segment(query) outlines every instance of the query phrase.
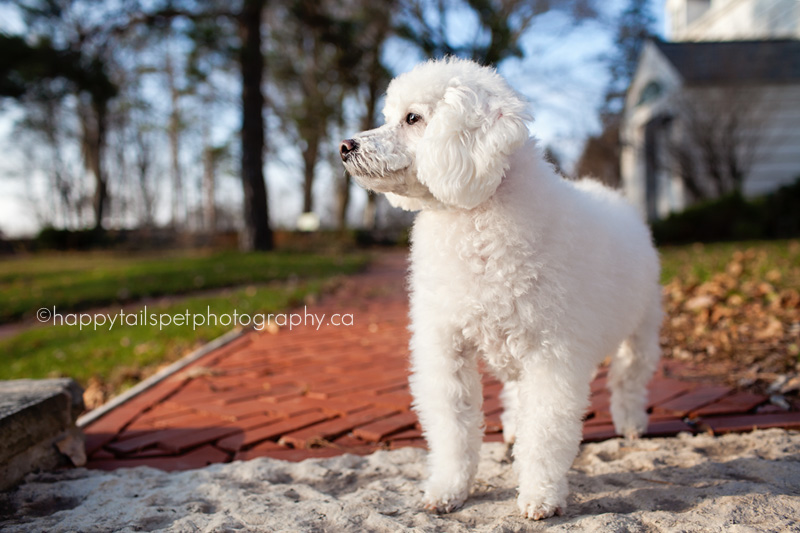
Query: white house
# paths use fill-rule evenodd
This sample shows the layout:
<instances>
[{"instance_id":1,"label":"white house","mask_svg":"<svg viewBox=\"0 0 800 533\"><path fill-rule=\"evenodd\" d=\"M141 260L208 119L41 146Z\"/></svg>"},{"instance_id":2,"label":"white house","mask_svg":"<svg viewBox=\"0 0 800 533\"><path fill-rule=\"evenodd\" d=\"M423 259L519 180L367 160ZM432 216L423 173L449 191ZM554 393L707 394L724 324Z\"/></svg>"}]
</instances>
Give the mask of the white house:
<instances>
[{"instance_id":1,"label":"white house","mask_svg":"<svg viewBox=\"0 0 800 533\"><path fill-rule=\"evenodd\" d=\"M737 187L747 196L759 195L795 181L800 175L800 0L668 0L666 4L673 41L650 40L643 48L636 73L627 93L620 134L622 143L620 164L623 190L648 220L655 220L682 209L699 199L713 197Z\"/></svg>"},{"instance_id":2,"label":"white house","mask_svg":"<svg viewBox=\"0 0 800 533\"><path fill-rule=\"evenodd\" d=\"M763 39L800 38L800 2L796 0L666 0L666 12L669 18L670 40L677 41L758 40Z\"/></svg>"}]
</instances>

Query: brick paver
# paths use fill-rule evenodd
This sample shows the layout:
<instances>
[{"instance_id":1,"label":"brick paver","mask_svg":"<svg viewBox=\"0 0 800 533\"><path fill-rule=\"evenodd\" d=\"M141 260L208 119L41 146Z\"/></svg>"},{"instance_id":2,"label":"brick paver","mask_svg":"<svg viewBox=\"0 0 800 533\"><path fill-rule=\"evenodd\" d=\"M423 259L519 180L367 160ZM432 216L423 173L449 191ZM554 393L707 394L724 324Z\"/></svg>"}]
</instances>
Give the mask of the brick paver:
<instances>
[{"instance_id":1,"label":"brick paver","mask_svg":"<svg viewBox=\"0 0 800 533\"><path fill-rule=\"evenodd\" d=\"M327 457L343 453L367 454L378 449L394 449L407 446L426 446L412 406L407 383L408 307L404 284L406 268L405 253L382 253L367 272L347 279L334 294L309 307L309 313L353 313L353 326L285 327L276 332L250 332L210 353L85 427L90 468L108 469L144 465L169 470L195 469L212 463L266 457L295 461L310 457ZM686 382L679 379L680 362L664 361L650 386L649 405L651 415L647 436L666 436L682 432L712 432L748 431L756 427L800 427L800 412L776 412L768 398L713 383ZM594 441L616 437L610 415L605 369L601 369L591 387L591 405L584 426L584 441ZM500 382L488 375L484 377L486 441L502 441Z\"/></svg>"}]
</instances>

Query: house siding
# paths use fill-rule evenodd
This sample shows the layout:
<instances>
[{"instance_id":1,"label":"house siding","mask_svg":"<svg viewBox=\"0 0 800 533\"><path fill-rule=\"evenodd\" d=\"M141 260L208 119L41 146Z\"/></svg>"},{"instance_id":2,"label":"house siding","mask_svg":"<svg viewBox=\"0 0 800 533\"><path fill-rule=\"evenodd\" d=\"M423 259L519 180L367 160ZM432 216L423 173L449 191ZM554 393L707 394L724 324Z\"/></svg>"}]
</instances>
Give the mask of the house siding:
<instances>
[{"instance_id":1,"label":"house siding","mask_svg":"<svg viewBox=\"0 0 800 533\"><path fill-rule=\"evenodd\" d=\"M796 38L800 38L800 2L796 0L714 0L705 12L697 15L698 3L690 0L686 9L693 9L691 16L683 18L687 23L672 24L671 38L675 41L703 41ZM670 13L683 13L674 6ZM682 3L677 1L676 6Z\"/></svg>"},{"instance_id":2,"label":"house siding","mask_svg":"<svg viewBox=\"0 0 800 533\"><path fill-rule=\"evenodd\" d=\"M749 82L730 84L686 84L670 61L652 41L644 46L637 70L627 96L621 131L622 146L620 164L622 186L626 196L645 219L657 219L686 208L693 200L669 159L667 139L688 138L688 131L681 115L682 102L691 101L702 109L719 109L722 117L727 110L747 109L742 115L744 126L739 131L746 141L741 144L742 153L752 153L742 184L742 192L748 197L763 195L795 181L800 175L800 83L796 81ZM665 88L658 98L640 104L640 95L647 84L657 79ZM659 168L653 168L654 152L664 164ZM715 188L707 181L703 188L713 194ZM663 129L653 128L654 121L662 121ZM664 122L662 117L674 117L673 122ZM660 146L647 148L647 140ZM732 103L724 105L726 92ZM695 150L694 146L690 143L687 149Z\"/></svg>"},{"instance_id":3,"label":"house siding","mask_svg":"<svg viewBox=\"0 0 800 533\"><path fill-rule=\"evenodd\" d=\"M800 86L765 86L761 94L765 104L761 138L754 163L744 185L745 196L761 195L793 182L800 176Z\"/></svg>"}]
</instances>

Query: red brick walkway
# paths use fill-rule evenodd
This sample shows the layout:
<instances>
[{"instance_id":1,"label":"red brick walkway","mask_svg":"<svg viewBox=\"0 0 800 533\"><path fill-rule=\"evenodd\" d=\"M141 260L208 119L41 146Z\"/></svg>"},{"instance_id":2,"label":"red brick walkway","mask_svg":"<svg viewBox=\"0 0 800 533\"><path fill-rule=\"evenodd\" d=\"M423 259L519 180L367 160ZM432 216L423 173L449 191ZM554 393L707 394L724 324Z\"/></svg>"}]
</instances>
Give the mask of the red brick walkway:
<instances>
[{"instance_id":1,"label":"red brick walkway","mask_svg":"<svg viewBox=\"0 0 800 533\"><path fill-rule=\"evenodd\" d=\"M404 288L405 254L394 253L381 256L366 273L348 279L335 294L308 308L309 314L353 314L355 324L349 327L328 325L282 328L277 332L251 332L210 353L86 426L88 467L106 469L144 465L170 470L192 469L209 464L264 456L292 460L348 453L366 454L378 449L425 445L410 403L407 381L407 306ZM800 412L775 412L767 398L713 384L701 384L674 379L674 365L665 361L651 384L649 437L673 435L680 431L721 433L771 427L800 428ZM584 426L585 441L601 440L615 436L608 411L609 396L605 388L605 374L602 369L592 386L592 404ZM499 383L488 375L484 379L486 441L501 440Z\"/></svg>"}]
</instances>

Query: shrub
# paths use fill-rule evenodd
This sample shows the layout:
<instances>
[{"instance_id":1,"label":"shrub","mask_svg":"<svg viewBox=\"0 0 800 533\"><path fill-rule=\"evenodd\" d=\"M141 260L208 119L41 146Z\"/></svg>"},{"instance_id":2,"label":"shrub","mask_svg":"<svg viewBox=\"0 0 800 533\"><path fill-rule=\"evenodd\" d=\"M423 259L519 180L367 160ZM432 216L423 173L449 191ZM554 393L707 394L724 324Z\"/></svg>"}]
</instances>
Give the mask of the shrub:
<instances>
[{"instance_id":1,"label":"shrub","mask_svg":"<svg viewBox=\"0 0 800 533\"><path fill-rule=\"evenodd\" d=\"M652 224L653 237L658 244L677 244L691 242L706 242L788 238L800 236L800 178L791 185L785 186L770 194L749 200L737 193L695 205L682 212L672 214L668 217Z\"/></svg>"},{"instance_id":2,"label":"shrub","mask_svg":"<svg viewBox=\"0 0 800 533\"><path fill-rule=\"evenodd\" d=\"M784 186L774 193L763 198L763 209L766 215L767 230L767 237L774 238L786 238L800 235L800 177L792 185Z\"/></svg>"},{"instance_id":3,"label":"shrub","mask_svg":"<svg viewBox=\"0 0 800 533\"><path fill-rule=\"evenodd\" d=\"M108 244L108 237L103 231L94 229L71 230L63 229L58 229L51 227L45 227L35 236L33 244L35 249L44 250L84 250L102 247Z\"/></svg>"}]
</instances>

